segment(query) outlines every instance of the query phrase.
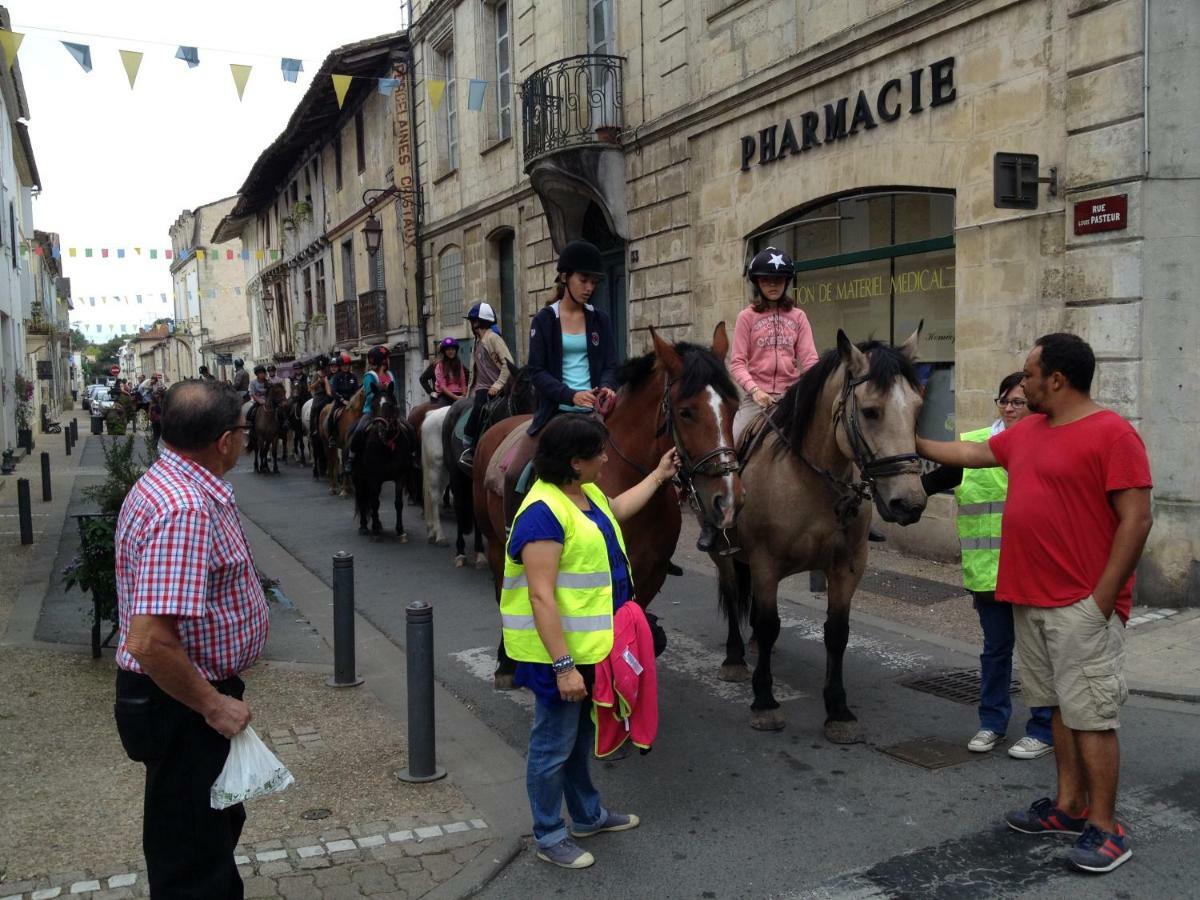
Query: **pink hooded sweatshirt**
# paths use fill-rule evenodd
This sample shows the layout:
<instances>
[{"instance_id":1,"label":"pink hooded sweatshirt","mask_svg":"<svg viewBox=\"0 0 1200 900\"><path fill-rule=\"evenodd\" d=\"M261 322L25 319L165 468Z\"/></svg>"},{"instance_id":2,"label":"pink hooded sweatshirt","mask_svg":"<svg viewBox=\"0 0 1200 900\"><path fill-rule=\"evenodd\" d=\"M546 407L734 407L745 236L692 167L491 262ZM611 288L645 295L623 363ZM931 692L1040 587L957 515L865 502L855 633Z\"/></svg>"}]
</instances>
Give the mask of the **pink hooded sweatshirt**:
<instances>
[{"instance_id":1,"label":"pink hooded sweatshirt","mask_svg":"<svg viewBox=\"0 0 1200 900\"><path fill-rule=\"evenodd\" d=\"M749 395L756 386L772 396L782 394L819 360L807 314L795 307L788 310L770 310L760 313L750 308L743 309L737 317L729 366L730 373L742 389Z\"/></svg>"},{"instance_id":2,"label":"pink hooded sweatshirt","mask_svg":"<svg viewBox=\"0 0 1200 900\"><path fill-rule=\"evenodd\" d=\"M658 691L653 639L648 620L640 606L632 600L620 606L614 617L614 641L612 650L606 659L596 664L592 714L596 729L595 756L606 757L614 752L628 739L644 752L649 750L657 736L658 724Z\"/></svg>"}]
</instances>

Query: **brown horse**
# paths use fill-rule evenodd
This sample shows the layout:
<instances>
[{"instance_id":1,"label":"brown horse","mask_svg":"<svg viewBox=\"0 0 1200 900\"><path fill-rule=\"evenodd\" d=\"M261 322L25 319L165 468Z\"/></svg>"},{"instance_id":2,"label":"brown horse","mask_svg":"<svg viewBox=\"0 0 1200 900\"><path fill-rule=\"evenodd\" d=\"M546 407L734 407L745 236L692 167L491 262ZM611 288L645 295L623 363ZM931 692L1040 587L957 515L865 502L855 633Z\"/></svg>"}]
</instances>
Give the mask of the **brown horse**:
<instances>
[{"instance_id":1,"label":"brown horse","mask_svg":"<svg viewBox=\"0 0 1200 900\"><path fill-rule=\"evenodd\" d=\"M753 676L752 728L777 731L785 725L772 691L771 653L780 630L776 593L781 579L797 572L819 570L827 575L827 615L824 632L827 660L825 687L826 737L841 744L860 740L857 720L847 705L841 665L848 639L850 603L866 567L871 497L884 520L907 526L919 520L926 503L915 446L916 422L922 406L913 360L920 328L900 349L872 341L856 346L839 330L837 348L830 351L787 392L775 409L749 429L742 473L746 499L732 543L742 549L733 556L711 554L719 573L721 607L729 622L726 658L719 672L723 681L745 681L751 677L745 661L739 621L750 619L759 654Z\"/></svg>"},{"instance_id":2,"label":"brown horse","mask_svg":"<svg viewBox=\"0 0 1200 900\"><path fill-rule=\"evenodd\" d=\"M354 394L349 402L344 404L331 403L321 409L318 426L324 450L331 494L347 495L346 480L342 475L341 454L345 449L350 434L361 415L365 399L365 393L360 389ZM345 410L334 421L334 414L337 409Z\"/></svg>"},{"instance_id":3,"label":"brown horse","mask_svg":"<svg viewBox=\"0 0 1200 900\"><path fill-rule=\"evenodd\" d=\"M274 474L279 474L278 459L278 444L285 431L286 400L284 386L276 382L267 388L266 402L255 412L253 425L248 437L248 448L254 455L254 469L256 473L267 474L273 470ZM271 465L268 464L268 454L271 458Z\"/></svg>"},{"instance_id":4,"label":"brown horse","mask_svg":"<svg viewBox=\"0 0 1200 900\"><path fill-rule=\"evenodd\" d=\"M742 503L743 493L732 443L732 422L737 406L737 392L722 363L729 347L723 322L715 330L711 349L685 343L670 344L651 330L654 351L625 363L618 377L620 387L614 407L607 417L609 459L597 482L607 496L616 496L644 479L672 445L681 456L680 483L706 517L718 528L730 528ZM663 586L680 531L679 495L673 486L664 485L635 517L622 524L638 603L646 607ZM476 451L474 470L474 498L478 524L487 539L488 560L494 577L497 604L502 580L506 529L514 517L518 498L506 498L488 487L488 465L502 441L515 429L527 426L528 415L504 420L485 433ZM498 689L511 689L515 666L500 643L494 683Z\"/></svg>"}]
</instances>

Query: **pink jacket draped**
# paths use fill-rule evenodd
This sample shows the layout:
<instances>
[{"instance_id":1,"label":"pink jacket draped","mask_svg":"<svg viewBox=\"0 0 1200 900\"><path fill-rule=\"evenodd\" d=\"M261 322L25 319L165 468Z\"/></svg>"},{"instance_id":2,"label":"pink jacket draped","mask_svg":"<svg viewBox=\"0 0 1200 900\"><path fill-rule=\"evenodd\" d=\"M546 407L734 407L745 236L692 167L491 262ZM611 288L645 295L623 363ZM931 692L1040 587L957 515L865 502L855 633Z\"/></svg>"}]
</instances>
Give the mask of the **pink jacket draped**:
<instances>
[{"instance_id":1,"label":"pink jacket draped","mask_svg":"<svg viewBox=\"0 0 1200 900\"><path fill-rule=\"evenodd\" d=\"M609 656L596 665L592 715L596 726L596 757L611 755L628 739L644 751L651 747L657 735L658 723L658 693L653 638L648 621L641 607L635 601L628 601L618 609L614 618L614 644Z\"/></svg>"}]
</instances>

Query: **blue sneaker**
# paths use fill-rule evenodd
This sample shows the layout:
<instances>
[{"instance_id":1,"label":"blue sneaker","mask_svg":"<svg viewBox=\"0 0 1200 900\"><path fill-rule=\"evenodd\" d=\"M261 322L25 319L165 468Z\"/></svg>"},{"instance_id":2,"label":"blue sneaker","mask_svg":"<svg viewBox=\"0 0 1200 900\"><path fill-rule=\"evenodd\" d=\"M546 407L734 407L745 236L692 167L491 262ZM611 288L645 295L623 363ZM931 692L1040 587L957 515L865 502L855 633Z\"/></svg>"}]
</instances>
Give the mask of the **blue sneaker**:
<instances>
[{"instance_id":1,"label":"blue sneaker","mask_svg":"<svg viewBox=\"0 0 1200 900\"><path fill-rule=\"evenodd\" d=\"M596 861L591 853L581 848L571 838L566 838L561 841L549 847L538 849L536 854L537 858L563 868L578 869L589 867Z\"/></svg>"},{"instance_id":2,"label":"blue sneaker","mask_svg":"<svg viewBox=\"0 0 1200 900\"><path fill-rule=\"evenodd\" d=\"M1107 873L1120 866L1130 858L1132 853L1123 827L1118 823L1116 833L1106 832L1089 823L1068 854L1068 863L1075 868L1086 872L1097 873Z\"/></svg>"},{"instance_id":3,"label":"blue sneaker","mask_svg":"<svg viewBox=\"0 0 1200 900\"><path fill-rule=\"evenodd\" d=\"M604 832L616 832L636 828L640 823L639 817L633 814L625 815L608 812L605 819L597 826L584 830L573 826L570 832L573 837L580 838L589 837Z\"/></svg>"},{"instance_id":4,"label":"blue sneaker","mask_svg":"<svg viewBox=\"0 0 1200 900\"><path fill-rule=\"evenodd\" d=\"M1010 829L1027 834L1043 834L1047 833L1079 835L1083 832L1086 824L1087 808L1077 817L1057 808L1049 798L1043 798L1034 802L1029 809L1009 812L1004 818Z\"/></svg>"}]
</instances>

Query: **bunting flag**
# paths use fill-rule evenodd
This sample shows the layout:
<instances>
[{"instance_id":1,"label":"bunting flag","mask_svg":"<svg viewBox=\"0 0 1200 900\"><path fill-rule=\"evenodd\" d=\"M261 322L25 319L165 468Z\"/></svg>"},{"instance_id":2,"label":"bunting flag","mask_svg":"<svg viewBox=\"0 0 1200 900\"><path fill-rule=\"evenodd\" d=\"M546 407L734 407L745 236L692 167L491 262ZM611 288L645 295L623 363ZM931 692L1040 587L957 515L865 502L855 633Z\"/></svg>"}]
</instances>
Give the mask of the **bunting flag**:
<instances>
[{"instance_id":1,"label":"bunting flag","mask_svg":"<svg viewBox=\"0 0 1200 900\"><path fill-rule=\"evenodd\" d=\"M234 260L234 252L231 248L226 251L226 260Z\"/></svg>"},{"instance_id":2,"label":"bunting flag","mask_svg":"<svg viewBox=\"0 0 1200 900\"><path fill-rule=\"evenodd\" d=\"M199 248L196 252L196 257L198 261L202 261L206 260L206 251Z\"/></svg>"},{"instance_id":3,"label":"bunting flag","mask_svg":"<svg viewBox=\"0 0 1200 900\"><path fill-rule=\"evenodd\" d=\"M239 101L242 101L245 88L253 66L230 63L230 67L231 73L238 93Z\"/></svg>"},{"instance_id":4,"label":"bunting flag","mask_svg":"<svg viewBox=\"0 0 1200 900\"><path fill-rule=\"evenodd\" d=\"M234 289L235 296L241 296L242 292L240 287L235 286Z\"/></svg>"},{"instance_id":5,"label":"bunting flag","mask_svg":"<svg viewBox=\"0 0 1200 900\"><path fill-rule=\"evenodd\" d=\"M84 44L61 41L62 45L81 67L85 73L92 71L92 64L90 47Z\"/></svg>"},{"instance_id":6,"label":"bunting flag","mask_svg":"<svg viewBox=\"0 0 1200 900\"><path fill-rule=\"evenodd\" d=\"M120 54L124 68L126 72L131 90L133 89L142 60L144 54L138 51L120 50Z\"/></svg>"},{"instance_id":7,"label":"bunting flag","mask_svg":"<svg viewBox=\"0 0 1200 900\"><path fill-rule=\"evenodd\" d=\"M77 254L76 252L76 248L70 247L68 253L70 258L75 258Z\"/></svg>"},{"instance_id":8,"label":"bunting flag","mask_svg":"<svg viewBox=\"0 0 1200 900\"><path fill-rule=\"evenodd\" d=\"M143 303L143 299L142 295L138 294L140 295L136 295L136 300L137 304L141 304Z\"/></svg>"},{"instance_id":9,"label":"bunting flag","mask_svg":"<svg viewBox=\"0 0 1200 900\"><path fill-rule=\"evenodd\" d=\"M297 83L298 75L303 69L303 65L301 59L287 58L281 58L281 69L284 82Z\"/></svg>"},{"instance_id":10,"label":"bunting flag","mask_svg":"<svg viewBox=\"0 0 1200 900\"><path fill-rule=\"evenodd\" d=\"M0 45L3 49L9 68L11 68L16 59L18 51L24 38L24 34L15 32L8 30L0 30Z\"/></svg>"},{"instance_id":11,"label":"bunting flag","mask_svg":"<svg viewBox=\"0 0 1200 900\"><path fill-rule=\"evenodd\" d=\"M102 258L108 258L109 252L110 251L106 248L102 248L101 250L101 254Z\"/></svg>"},{"instance_id":12,"label":"bunting flag","mask_svg":"<svg viewBox=\"0 0 1200 900\"><path fill-rule=\"evenodd\" d=\"M150 249L149 254L151 260L157 259L158 250L154 249Z\"/></svg>"},{"instance_id":13,"label":"bunting flag","mask_svg":"<svg viewBox=\"0 0 1200 900\"><path fill-rule=\"evenodd\" d=\"M446 80L430 79L428 83L429 98L433 109L436 112L440 105L446 88Z\"/></svg>"},{"instance_id":14,"label":"bunting flag","mask_svg":"<svg viewBox=\"0 0 1200 900\"><path fill-rule=\"evenodd\" d=\"M85 248L85 257L90 259L93 255L92 249L90 248Z\"/></svg>"},{"instance_id":15,"label":"bunting flag","mask_svg":"<svg viewBox=\"0 0 1200 900\"><path fill-rule=\"evenodd\" d=\"M352 81L352 76L337 74L333 74L331 77L339 109L343 106L344 101Z\"/></svg>"},{"instance_id":16,"label":"bunting flag","mask_svg":"<svg viewBox=\"0 0 1200 900\"><path fill-rule=\"evenodd\" d=\"M487 81L475 79L469 81L468 104L468 110L473 111L478 111L482 109L484 101L487 85Z\"/></svg>"},{"instance_id":17,"label":"bunting flag","mask_svg":"<svg viewBox=\"0 0 1200 900\"><path fill-rule=\"evenodd\" d=\"M386 96L392 96L395 90L400 84L400 79L394 78L380 78L378 82L378 89L380 93Z\"/></svg>"},{"instance_id":18,"label":"bunting flag","mask_svg":"<svg viewBox=\"0 0 1200 900\"><path fill-rule=\"evenodd\" d=\"M189 68L196 68L199 64L198 47L186 46L181 45L178 48L174 58L185 61Z\"/></svg>"},{"instance_id":19,"label":"bunting flag","mask_svg":"<svg viewBox=\"0 0 1200 900\"><path fill-rule=\"evenodd\" d=\"M117 252L117 257L120 258L124 258L125 256L125 250L123 249L118 249Z\"/></svg>"}]
</instances>

